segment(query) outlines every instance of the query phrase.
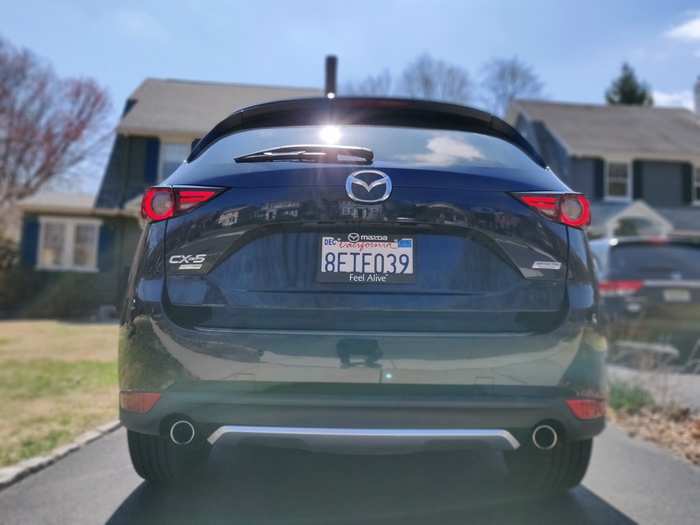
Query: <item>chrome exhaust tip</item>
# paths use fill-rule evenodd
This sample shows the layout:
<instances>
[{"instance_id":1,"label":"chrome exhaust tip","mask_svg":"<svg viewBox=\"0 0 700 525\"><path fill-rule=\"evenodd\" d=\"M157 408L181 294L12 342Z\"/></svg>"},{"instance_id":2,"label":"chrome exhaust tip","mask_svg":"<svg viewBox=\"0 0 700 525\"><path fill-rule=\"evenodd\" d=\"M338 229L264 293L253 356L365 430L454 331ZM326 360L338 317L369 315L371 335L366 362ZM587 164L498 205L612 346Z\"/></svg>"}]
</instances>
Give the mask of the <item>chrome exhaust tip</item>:
<instances>
[{"instance_id":1,"label":"chrome exhaust tip","mask_svg":"<svg viewBox=\"0 0 700 525\"><path fill-rule=\"evenodd\" d=\"M542 424L535 427L532 433L532 442L537 449L544 450L550 450L555 447L559 439L557 431L551 425Z\"/></svg>"},{"instance_id":2,"label":"chrome exhaust tip","mask_svg":"<svg viewBox=\"0 0 700 525\"><path fill-rule=\"evenodd\" d=\"M186 420L178 420L171 425L169 435L172 442L177 445L188 445L194 440L196 433L195 429L192 423Z\"/></svg>"}]
</instances>

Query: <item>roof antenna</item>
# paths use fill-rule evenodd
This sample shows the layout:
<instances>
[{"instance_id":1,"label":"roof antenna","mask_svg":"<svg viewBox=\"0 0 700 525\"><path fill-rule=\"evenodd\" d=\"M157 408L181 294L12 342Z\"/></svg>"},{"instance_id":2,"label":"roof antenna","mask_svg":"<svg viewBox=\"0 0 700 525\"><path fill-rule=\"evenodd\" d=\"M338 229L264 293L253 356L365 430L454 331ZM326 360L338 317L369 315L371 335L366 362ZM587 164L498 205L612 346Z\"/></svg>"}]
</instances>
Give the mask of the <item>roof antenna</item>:
<instances>
[{"instance_id":1,"label":"roof antenna","mask_svg":"<svg viewBox=\"0 0 700 525\"><path fill-rule=\"evenodd\" d=\"M338 60L336 55L327 55L325 61L325 96L330 99L336 98L337 88L337 64Z\"/></svg>"}]
</instances>

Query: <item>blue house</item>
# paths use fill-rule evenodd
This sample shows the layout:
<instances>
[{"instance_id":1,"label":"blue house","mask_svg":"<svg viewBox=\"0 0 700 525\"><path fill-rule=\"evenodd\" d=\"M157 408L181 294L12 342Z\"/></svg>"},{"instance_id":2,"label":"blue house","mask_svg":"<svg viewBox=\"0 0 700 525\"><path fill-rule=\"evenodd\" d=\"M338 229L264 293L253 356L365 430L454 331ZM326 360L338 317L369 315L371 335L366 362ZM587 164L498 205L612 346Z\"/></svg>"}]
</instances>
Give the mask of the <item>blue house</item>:
<instances>
[{"instance_id":1,"label":"blue house","mask_svg":"<svg viewBox=\"0 0 700 525\"><path fill-rule=\"evenodd\" d=\"M187 156L193 140L201 137L218 122L237 109L259 103L282 99L319 96L319 89L204 82L148 78L128 97L116 131L116 135L99 190L95 196L49 193L37 195L20 204L23 213L20 253L24 273L16 278L28 282L21 304L0 305L0 311L11 309L10 315L60 316L89 314L101 308L113 311L121 301L131 261L140 233L139 212L141 195L146 187L156 184L170 175ZM71 294L80 294L73 302Z\"/></svg>"},{"instance_id":2,"label":"blue house","mask_svg":"<svg viewBox=\"0 0 700 525\"><path fill-rule=\"evenodd\" d=\"M630 233L655 233L700 234L700 117L690 110L679 108L578 104L523 100L515 100L508 109L507 120L532 143L554 172L575 190L585 193L592 201L593 223L588 231L591 236L609 236Z\"/></svg>"}]
</instances>

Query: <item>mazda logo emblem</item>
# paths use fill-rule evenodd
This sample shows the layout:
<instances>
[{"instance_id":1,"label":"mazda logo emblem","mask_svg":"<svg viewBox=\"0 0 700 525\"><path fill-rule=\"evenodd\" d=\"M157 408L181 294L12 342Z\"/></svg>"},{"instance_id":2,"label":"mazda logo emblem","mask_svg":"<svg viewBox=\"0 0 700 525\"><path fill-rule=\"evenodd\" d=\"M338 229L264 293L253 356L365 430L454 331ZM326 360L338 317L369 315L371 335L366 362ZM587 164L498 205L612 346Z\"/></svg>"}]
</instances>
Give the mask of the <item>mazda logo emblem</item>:
<instances>
[{"instance_id":1,"label":"mazda logo emblem","mask_svg":"<svg viewBox=\"0 0 700 525\"><path fill-rule=\"evenodd\" d=\"M388 199L392 190L392 185L390 177L383 172L376 170L361 170L351 173L346 180L346 192L349 198L355 201L365 203L376 203L384 201ZM380 194L374 197L371 196L373 189L384 186L384 191Z\"/></svg>"},{"instance_id":2,"label":"mazda logo emblem","mask_svg":"<svg viewBox=\"0 0 700 525\"><path fill-rule=\"evenodd\" d=\"M348 235L348 241L353 243L358 242L360 238L358 233L351 233L349 234Z\"/></svg>"}]
</instances>

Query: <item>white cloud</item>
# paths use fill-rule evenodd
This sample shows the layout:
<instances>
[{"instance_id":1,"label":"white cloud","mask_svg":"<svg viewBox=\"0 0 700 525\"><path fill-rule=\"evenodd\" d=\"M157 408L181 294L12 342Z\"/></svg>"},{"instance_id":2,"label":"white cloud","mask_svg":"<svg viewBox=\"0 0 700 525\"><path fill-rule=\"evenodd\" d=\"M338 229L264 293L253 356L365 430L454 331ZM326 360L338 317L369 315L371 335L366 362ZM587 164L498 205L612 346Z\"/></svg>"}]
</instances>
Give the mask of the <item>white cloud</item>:
<instances>
[{"instance_id":1,"label":"white cloud","mask_svg":"<svg viewBox=\"0 0 700 525\"><path fill-rule=\"evenodd\" d=\"M427 144L427 148L430 152L412 155L413 160L422 163L440 166L449 166L465 160L470 161L484 159L483 155L476 146L466 143L459 139L447 136L437 136L430 139Z\"/></svg>"},{"instance_id":2,"label":"white cloud","mask_svg":"<svg viewBox=\"0 0 700 525\"><path fill-rule=\"evenodd\" d=\"M679 40L690 41L700 41L700 14L695 14L692 18L672 28L664 34L668 37Z\"/></svg>"},{"instance_id":3,"label":"white cloud","mask_svg":"<svg viewBox=\"0 0 700 525\"><path fill-rule=\"evenodd\" d=\"M681 90L683 91L672 92L654 91L652 93L655 105L660 106L683 107L693 110L693 96L691 90Z\"/></svg>"}]
</instances>

